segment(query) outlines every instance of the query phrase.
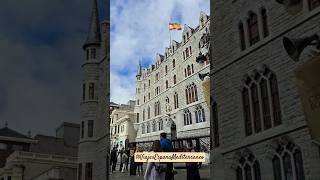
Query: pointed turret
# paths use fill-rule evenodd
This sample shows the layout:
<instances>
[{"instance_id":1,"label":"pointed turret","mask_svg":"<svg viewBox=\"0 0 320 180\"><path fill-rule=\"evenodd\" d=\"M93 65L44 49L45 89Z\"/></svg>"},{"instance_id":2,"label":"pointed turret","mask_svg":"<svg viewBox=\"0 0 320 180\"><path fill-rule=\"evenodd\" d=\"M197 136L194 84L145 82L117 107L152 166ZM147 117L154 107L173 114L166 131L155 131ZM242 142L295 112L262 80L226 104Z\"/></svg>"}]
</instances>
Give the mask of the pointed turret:
<instances>
[{"instance_id":1,"label":"pointed turret","mask_svg":"<svg viewBox=\"0 0 320 180\"><path fill-rule=\"evenodd\" d=\"M87 39L84 45L83 44L83 49L90 45L100 45L101 41L100 23L99 18L99 13L97 0L93 0L93 7L92 12L89 29Z\"/></svg>"}]
</instances>

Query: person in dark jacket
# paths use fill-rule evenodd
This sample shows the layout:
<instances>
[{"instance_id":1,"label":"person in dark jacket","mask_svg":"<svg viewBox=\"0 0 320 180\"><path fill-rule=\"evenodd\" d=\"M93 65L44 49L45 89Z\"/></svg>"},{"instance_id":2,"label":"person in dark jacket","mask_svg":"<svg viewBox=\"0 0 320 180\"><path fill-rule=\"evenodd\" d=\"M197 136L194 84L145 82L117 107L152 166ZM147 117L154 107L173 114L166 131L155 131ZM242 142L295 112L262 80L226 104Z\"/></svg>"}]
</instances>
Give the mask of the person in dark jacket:
<instances>
[{"instance_id":1,"label":"person in dark jacket","mask_svg":"<svg viewBox=\"0 0 320 180\"><path fill-rule=\"evenodd\" d=\"M136 146L133 146L131 150L130 151L129 159L130 163L130 169L129 167L130 171L130 176L135 175L136 175L136 171L137 167L136 162L134 160L134 154L136 151Z\"/></svg>"},{"instance_id":2,"label":"person in dark jacket","mask_svg":"<svg viewBox=\"0 0 320 180\"><path fill-rule=\"evenodd\" d=\"M114 147L111 152L110 158L112 167L111 172L112 174L114 170L115 171L116 166L117 162L117 152L116 147Z\"/></svg>"},{"instance_id":3,"label":"person in dark jacket","mask_svg":"<svg viewBox=\"0 0 320 180\"><path fill-rule=\"evenodd\" d=\"M161 148L163 152L174 152L173 146L171 141L168 139L167 138L167 134L165 133L161 133L160 136L160 142ZM173 180L174 178L173 167L173 163L167 163L167 167L166 171L165 180Z\"/></svg>"}]
</instances>

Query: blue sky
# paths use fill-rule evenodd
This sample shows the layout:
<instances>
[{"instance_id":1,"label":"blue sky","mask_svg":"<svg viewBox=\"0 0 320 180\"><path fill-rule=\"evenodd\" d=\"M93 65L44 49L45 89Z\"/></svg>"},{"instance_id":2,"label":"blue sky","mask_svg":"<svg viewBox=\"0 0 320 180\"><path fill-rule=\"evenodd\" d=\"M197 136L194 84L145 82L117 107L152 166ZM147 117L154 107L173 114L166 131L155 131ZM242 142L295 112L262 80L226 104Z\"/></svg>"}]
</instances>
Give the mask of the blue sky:
<instances>
[{"instance_id":1,"label":"blue sky","mask_svg":"<svg viewBox=\"0 0 320 180\"><path fill-rule=\"evenodd\" d=\"M186 24L193 28L198 25L201 10L209 15L210 4L210 0L125 0L110 0L111 39L111 47L110 51L111 55L111 100L117 103L126 103L129 99L134 99L135 94L135 77L138 67L139 61L142 61L143 66L146 67L152 63L156 54L157 53L164 54L165 47L169 46L170 36L168 26L169 20L179 22L183 25ZM182 38L181 35L182 31L171 31L172 40L180 42Z\"/></svg>"}]
</instances>

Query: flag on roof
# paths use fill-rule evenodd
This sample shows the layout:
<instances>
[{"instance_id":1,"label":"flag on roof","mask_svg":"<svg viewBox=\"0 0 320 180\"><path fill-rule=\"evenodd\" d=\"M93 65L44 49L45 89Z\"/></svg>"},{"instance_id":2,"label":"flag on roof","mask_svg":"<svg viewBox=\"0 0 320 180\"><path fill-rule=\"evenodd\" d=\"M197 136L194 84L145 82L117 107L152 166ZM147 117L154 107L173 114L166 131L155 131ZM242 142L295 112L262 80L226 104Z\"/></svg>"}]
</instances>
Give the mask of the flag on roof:
<instances>
[{"instance_id":1,"label":"flag on roof","mask_svg":"<svg viewBox=\"0 0 320 180\"><path fill-rule=\"evenodd\" d=\"M169 23L169 30L182 30L181 25L180 23Z\"/></svg>"}]
</instances>

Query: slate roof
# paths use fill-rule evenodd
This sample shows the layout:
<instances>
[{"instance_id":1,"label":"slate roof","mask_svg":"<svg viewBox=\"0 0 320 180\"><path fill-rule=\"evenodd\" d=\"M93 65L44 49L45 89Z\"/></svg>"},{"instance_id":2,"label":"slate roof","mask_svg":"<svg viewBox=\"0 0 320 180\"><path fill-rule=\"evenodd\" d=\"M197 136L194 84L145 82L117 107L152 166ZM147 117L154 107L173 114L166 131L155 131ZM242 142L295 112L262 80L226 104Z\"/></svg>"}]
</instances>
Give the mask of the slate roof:
<instances>
[{"instance_id":1,"label":"slate roof","mask_svg":"<svg viewBox=\"0 0 320 180\"><path fill-rule=\"evenodd\" d=\"M7 127L3 127L5 128L0 129L0 136L10 137L19 138L31 139L31 138L18 132L11 129Z\"/></svg>"},{"instance_id":2,"label":"slate roof","mask_svg":"<svg viewBox=\"0 0 320 180\"><path fill-rule=\"evenodd\" d=\"M92 12L89 29L87 39L84 45L83 44L83 49L90 45L100 45L101 40L100 25L99 16L97 0L93 0L93 7Z\"/></svg>"}]
</instances>

